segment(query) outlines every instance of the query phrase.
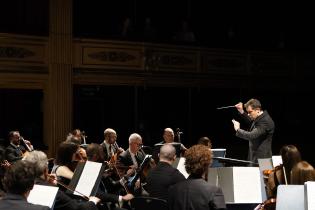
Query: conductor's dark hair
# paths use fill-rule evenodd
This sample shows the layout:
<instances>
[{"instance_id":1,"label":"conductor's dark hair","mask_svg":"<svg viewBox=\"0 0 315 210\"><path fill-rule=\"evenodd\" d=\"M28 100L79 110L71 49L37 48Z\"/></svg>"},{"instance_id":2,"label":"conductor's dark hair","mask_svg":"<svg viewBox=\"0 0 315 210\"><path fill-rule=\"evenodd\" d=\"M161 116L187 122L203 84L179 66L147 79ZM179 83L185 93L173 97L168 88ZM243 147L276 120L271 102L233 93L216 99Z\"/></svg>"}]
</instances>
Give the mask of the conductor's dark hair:
<instances>
[{"instance_id":1,"label":"conductor's dark hair","mask_svg":"<svg viewBox=\"0 0 315 210\"><path fill-rule=\"evenodd\" d=\"M256 99L253 98L251 99L244 105L245 107L246 108L250 106L253 108L251 109L257 109L261 110L262 108L260 101Z\"/></svg>"}]
</instances>

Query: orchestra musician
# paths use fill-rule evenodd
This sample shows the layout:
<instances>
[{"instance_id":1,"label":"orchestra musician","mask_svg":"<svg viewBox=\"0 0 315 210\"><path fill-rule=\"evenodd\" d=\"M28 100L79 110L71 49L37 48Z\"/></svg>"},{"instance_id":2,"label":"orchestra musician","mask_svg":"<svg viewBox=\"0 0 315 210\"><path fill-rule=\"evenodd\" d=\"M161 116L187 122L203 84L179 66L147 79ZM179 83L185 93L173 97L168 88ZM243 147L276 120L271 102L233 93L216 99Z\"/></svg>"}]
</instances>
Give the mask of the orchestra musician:
<instances>
[{"instance_id":1,"label":"orchestra musician","mask_svg":"<svg viewBox=\"0 0 315 210\"><path fill-rule=\"evenodd\" d=\"M27 201L28 195L29 197L30 192L34 185L35 178L36 178L34 169L33 164L23 161L16 161L6 172L3 181L4 187L6 192L7 192L0 202L0 210L8 210L6 209L15 210L49 210L50 208L46 206L32 204Z\"/></svg>"},{"instance_id":2,"label":"orchestra musician","mask_svg":"<svg viewBox=\"0 0 315 210\"><path fill-rule=\"evenodd\" d=\"M136 171L144 159L145 155L141 149L142 143L142 138L138 133L134 133L129 136L129 148L118 156L116 165L118 173L120 177L125 177L129 178L135 175ZM137 189L140 185L140 180L138 180L136 186Z\"/></svg>"},{"instance_id":3,"label":"orchestra musician","mask_svg":"<svg viewBox=\"0 0 315 210\"><path fill-rule=\"evenodd\" d=\"M265 201L261 204L256 207L256 209L261 210L274 210L276 206L277 189L280 184L294 184L292 183L291 182L291 171L294 166L300 161L301 161L301 155L298 149L293 145L285 145L281 147L280 152L283 164L280 165L271 170L267 170L263 171L266 185L267 200Z\"/></svg>"},{"instance_id":4,"label":"orchestra musician","mask_svg":"<svg viewBox=\"0 0 315 210\"><path fill-rule=\"evenodd\" d=\"M30 141L22 139L24 138L22 136L21 138L20 132L15 130L16 131L10 131L8 136L10 143L7 147L5 151L5 157L8 162L12 163L18 160L20 160L29 152L33 150L33 146L31 145Z\"/></svg>"},{"instance_id":5,"label":"orchestra musician","mask_svg":"<svg viewBox=\"0 0 315 210\"><path fill-rule=\"evenodd\" d=\"M165 128L163 134L163 141L158 143L158 144L173 143L175 138L175 136L174 132L172 128ZM184 153L187 149L181 142L181 154L185 154ZM177 136L180 140L179 136L179 133L178 132Z\"/></svg>"},{"instance_id":6,"label":"orchestra musician","mask_svg":"<svg viewBox=\"0 0 315 210\"><path fill-rule=\"evenodd\" d=\"M109 193L108 186L105 181L104 178L104 176L100 182L99 188L99 197L103 200L101 201L116 203L125 202L130 200L134 197L133 195L129 193L125 193L125 195L124 196L116 194ZM102 163L104 163L104 158L103 151L102 147L98 144L94 143L92 143L88 145L86 150L87 154L88 160L91 161Z\"/></svg>"},{"instance_id":7,"label":"orchestra musician","mask_svg":"<svg viewBox=\"0 0 315 210\"><path fill-rule=\"evenodd\" d=\"M73 130L71 133L70 132L66 138L66 142L71 143L77 144L79 147L79 152L82 158L85 160L87 159L85 148L86 147L85 143L83 146L82 141L82 139L86 138L82 136L82 132L78 129Z\"/></svg>"},{"instance_id":8,"label":"orchestra musician","mask_svg":"<svg viewBox=\"0 0 315 210\"><path fill-rule=\"evenodd\" d=\"M115 130L111 128L108 128L104 130L104 140L101 144L104 154L104 158L107 162L108 161L112 158L113 155L118 155L125 151L120 147L118 146L116 141L117 139L117 135Z\"/></svg>"},{"instance_id":9,"label":"orchestra musician","mask_svg":"<svg viewBox=\"0 0 315 210\"><path fill-rule=\"evenodd\" d=\"M174 147L170 144L164 144L160 149L159 157L159 161L157 165L149 171L146 180L146 184L144 188L149 194L151 197L155 197L161 199L167 200L168 195L167 193L169 187L177 183L185 180L185 178L177 169L172 166L176 158L176 151Z\"/></svg>"},{"instance_id":10,"label":"orchestra musician","mask_svg":"<svg viewBox=\"0 0 315 210\"><path fill-rule=\"evenodd\" d=\"M97 206L96 206L100 201L101 200L97 197L92 196L88 198L89 199L85 202L74 199L67 195L66 193L59 189L57 193L54 205L54 210L98 210ZM36 176L35 183L41 185L52 186L56 184L54 178L52 178L52 176L48 174L48 170L47 161L48 161L47 156L44 152L35 150L31 153L25 158L24 157L23 161L31 163L35 165Z\"/></svg>"},{"instance_id":11,"label":"orchestra musician","mask_svg":"<svg viewBox=\"0 0 315 210\"><path fill-rule=\"evenodd\" d=\"M76 167L78 162L82 161L86 161L85 160L81 155L80 153L80 149L79 145L72 143L66 142L62 142L59 146L57 150L57 153L54 165L52 171L53 174L56 174L57 178L57 180L66 185L68 185L73 177L74 171ZM62 187L64 186L60 186L61 189L65 190L67 190Z\"/></svg>"},{"instance_id":12,"label":"orchestra musician","mask_svg":"<svg viewBox=\"0 0 315 210\"><path fill-rule=\"evenodd\" d=\"M174 210L190 209L207 210L221 210L226 209L225 199L221 188L216 186L212 185L205 181L205 176L210 164L212 160L212 156L211 152L207 146L201 145L194 145L188 149L185 153L185 168L189 175L189 177L185 180L169 187L168 194L168 203L169 209Z\"/></svg>"}]
</instances>

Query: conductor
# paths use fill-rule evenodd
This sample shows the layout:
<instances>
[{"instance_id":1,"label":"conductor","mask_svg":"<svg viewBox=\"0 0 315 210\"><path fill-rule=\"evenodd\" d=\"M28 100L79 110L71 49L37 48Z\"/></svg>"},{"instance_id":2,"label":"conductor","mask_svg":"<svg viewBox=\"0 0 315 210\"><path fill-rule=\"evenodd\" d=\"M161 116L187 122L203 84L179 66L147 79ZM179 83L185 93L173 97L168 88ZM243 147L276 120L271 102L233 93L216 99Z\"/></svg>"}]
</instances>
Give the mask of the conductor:
<instances>
[{"instance_id":1,"label":"conductor","mask_svg":"<svg viewBox=\"0 0 315 210\"><path fill-rule=\"evenodd\" d=\"M240 128L240 123L233 119L232 121L234 128L236 132L236 136L249 142L248 160L257 163L257 159L262 158L271 158L272 154L272 139L275 127L274 122L266 110L262 110L262 107L260 101L256 99L250 99L244 106L246 110L246 113L243 108L243 103L241 102L235 105L235 106L242 117L244 119L250 124L250 129L247 131Z\"/></svg>"}]
</instances>

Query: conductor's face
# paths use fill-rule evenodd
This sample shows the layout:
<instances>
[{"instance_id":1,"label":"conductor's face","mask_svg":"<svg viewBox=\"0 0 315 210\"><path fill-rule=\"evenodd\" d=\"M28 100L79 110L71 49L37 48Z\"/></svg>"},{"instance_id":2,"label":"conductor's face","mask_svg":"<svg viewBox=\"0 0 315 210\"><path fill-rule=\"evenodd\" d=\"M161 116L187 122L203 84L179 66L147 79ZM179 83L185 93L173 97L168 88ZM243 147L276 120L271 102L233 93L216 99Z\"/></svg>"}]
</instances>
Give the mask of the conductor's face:
<instances>
[{"instance_id":1,"label":"conductor's face","mask_svg":"<svg viewBox=\"0 0 315 210\"><path fill-rule=\"evenodd\" d=\"M253 120L254 120L259 116L260 110L261 109L254 109L250 106L248 106L246 111L247 111L249 117Z\"/></svg>"}]
</instances>

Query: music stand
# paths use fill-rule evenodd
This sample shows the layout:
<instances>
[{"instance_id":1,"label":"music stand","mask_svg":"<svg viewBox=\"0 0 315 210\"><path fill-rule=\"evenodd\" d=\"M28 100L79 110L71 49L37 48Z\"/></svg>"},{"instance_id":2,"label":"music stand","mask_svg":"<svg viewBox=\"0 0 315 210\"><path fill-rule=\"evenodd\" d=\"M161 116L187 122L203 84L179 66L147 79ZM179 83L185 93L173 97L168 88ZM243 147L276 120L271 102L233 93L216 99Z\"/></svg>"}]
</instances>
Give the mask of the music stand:
<instances>
[{"instance_id":1,"label":"music stand","mask_svg":"<svg viewBox=\"0 0 315 210\"><path fill-rule=\"evenodd\" d=\"M258 163L255 163L251 161L248 161L236 159L229 158L217 157L213 157L213 160L218 160L220 162L225 164L225 166L250 166L248 165L253 166L258 166Z\"/></svg>"},{"instance_id":2,"label":"music stand","mask_svg":"<svg viewBox=\"0 0 315 210\"><path fill-rule=\"evenodd\" d=\"M154 145L153 152L153 158L157 164L158 161L159 163L159 158L158 154L160 153L160 148L165 144L163 143L158 143ZM170 143L166 143L169 144L173 145L176 151L176 156L179 157L181 156L181 143L177 142L174 142Z\"/></svg>"},{"instance_id":3,"label":"music stand","mask_svg":"<svg viewBox=\"0 0 315 210\"><path fill-rule=\"evenodd\" d=\"M222 148L223 149L211 149L212 153L212 157L215 158L220 157L224 158L226 154L226 149ZM218 160L217 159L213 159L212 163L210 167L224 167L224 164Z\"/></svg>"}]
</instances>

